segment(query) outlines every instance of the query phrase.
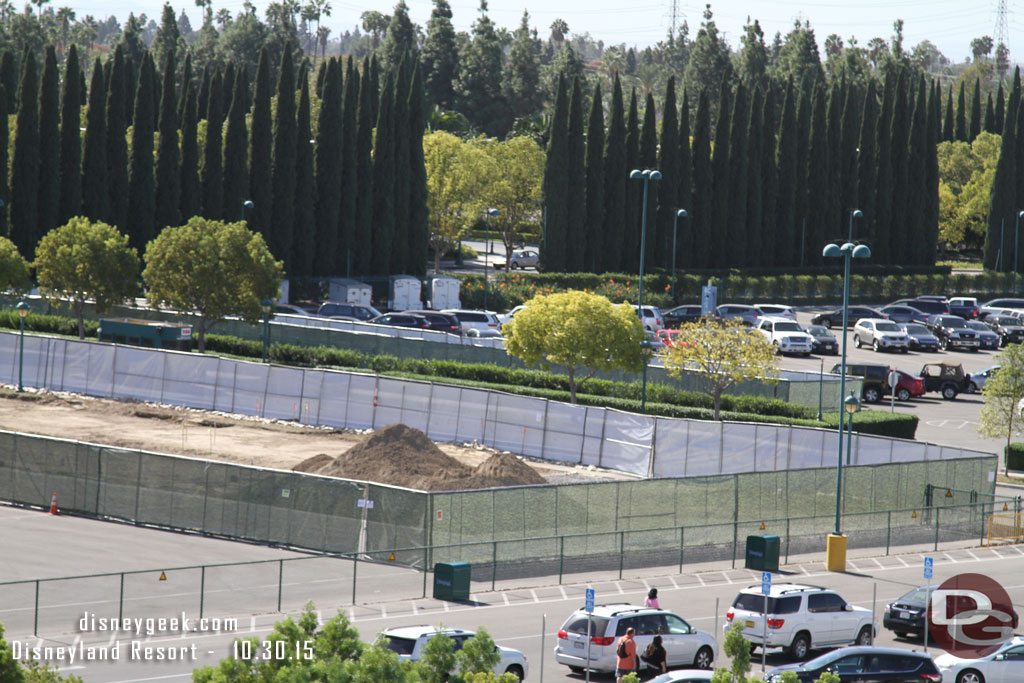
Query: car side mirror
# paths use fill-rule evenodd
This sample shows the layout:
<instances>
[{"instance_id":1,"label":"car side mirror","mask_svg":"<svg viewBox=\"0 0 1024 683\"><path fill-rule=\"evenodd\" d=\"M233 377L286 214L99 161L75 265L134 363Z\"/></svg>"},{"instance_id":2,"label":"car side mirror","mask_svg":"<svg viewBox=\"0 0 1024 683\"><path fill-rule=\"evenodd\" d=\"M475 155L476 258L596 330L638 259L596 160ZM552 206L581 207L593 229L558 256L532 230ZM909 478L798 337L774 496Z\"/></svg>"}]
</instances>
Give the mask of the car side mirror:
<instances>
[{"instance_id":1,"label":"car side mirror","mask_svg":"<svg viewBox=\"0 0 1024 683\"><path fill-rule=\"evenodd\" d=\"M1000 654L995 655L994 660L997 661L1003 661L1007 658L1006 657L1004 653L1000 653Z\"/></svg>"},{"instance_id":2,"label":"car side mirror","mask_svg":"<svg viewBox=\"0 0 1024 683\"><path fill-rule=\"evenodd\" d=\"M848 603L844 605L844 611L850 612L853 611L853 605L852 605Z\"/></svg>"}]
</instances>

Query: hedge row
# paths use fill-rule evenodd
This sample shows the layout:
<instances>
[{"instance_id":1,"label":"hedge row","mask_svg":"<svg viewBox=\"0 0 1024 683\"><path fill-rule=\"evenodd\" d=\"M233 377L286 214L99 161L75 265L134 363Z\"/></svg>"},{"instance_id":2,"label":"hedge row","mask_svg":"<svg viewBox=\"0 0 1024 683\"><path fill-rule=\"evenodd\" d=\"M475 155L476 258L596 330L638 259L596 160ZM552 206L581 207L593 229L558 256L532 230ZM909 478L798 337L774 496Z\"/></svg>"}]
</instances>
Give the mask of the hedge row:
<instances>
[{"instance_id":1,"label":"hedge row","mask_svg":"<svg viewBox=\"0 0 1024 683\"><path fill-rule=\"evenodd\" d=\"M1004 448L1005 466L1007 470L1015 470L1019 471L1024 470L1024 443L1012 443Z\"/></svg>"},{"instance_id":2,"label":"hedge row","mask_svg":"<svg viewBox=\"0 0 1024 683\"><path fill-rule=\"evenodd\" d=\"M72 317L52 315L42 315L33 313L25 318L25 331L30 332L57 334L78 337L78 328L77 319ZM20 317L15 310L2 310L0 314L0 328L20 330ZM84 332L86 337L96 337L99 324L96 320L84 319Z\"/></svg>"}]
</instances>

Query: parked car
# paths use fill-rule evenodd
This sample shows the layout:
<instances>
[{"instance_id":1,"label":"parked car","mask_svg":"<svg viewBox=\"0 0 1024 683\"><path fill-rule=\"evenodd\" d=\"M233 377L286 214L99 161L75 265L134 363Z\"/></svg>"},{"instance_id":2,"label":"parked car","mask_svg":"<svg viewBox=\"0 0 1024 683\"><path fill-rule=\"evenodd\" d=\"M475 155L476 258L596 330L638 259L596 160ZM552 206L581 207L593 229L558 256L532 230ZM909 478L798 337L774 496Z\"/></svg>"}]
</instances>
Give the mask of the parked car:
<instances>
[{"instance_id":1,"label":"parked car","mask_svg":"<svg viewBox=\"0 0 1024 683\"><path fill-rule=\"evenodd\" d=\"M752 306L740 304L724 304L718 306L715 311L716 316L722 319L727 319L732 318L740 321L745 325L749 327L756 327L761 314Z\"/></svg>"},{"instance_id":2,"label":"parked car","mask_svg":"<svg viewBox=\"0 0 1024 683\"><path fill-rule=\"evenodd\" d=\"M709 670L687 669L680 669L659 675L649 680L648 683L710 683L712 677L715 673Z\"/></svg>"},{"instance_id":3,"label":"parked car","mask_svg":"<svg viewBox=\"0 0 1024 683\"><path fill-rule=\"evenodd\" d=\"M971 373L967 389L968 393L977 393L983 390L985 384L999 369L1001 365L993 365L982 370L976 373Z\"/></svg>"},{"instance_id":4,"label":"parked car","mask_svg":"<svg viewBox=\"0 0 1024 683\"><path fill-rule=\"evenodd\" d=\"M812 337L804 331L796 321L788 318L772 316L767 316L761 318L756 328L765 336L775 349L776 353L797 353L806 356L812 352L814 341Z\"/></svg>"},{"instance_id":5,"label":"parked car","mask_svg":"<svg viewBox=\"0 0 1024 683\"><path fill-rule=\"evenodd\" d=\"M525 307L524 305L518 305L508 312L506 313L498 314L497 318L498 317L500 325L501 326L511 321L517 313Z\"/></svg>"},{"instance_id":6,"label":"parked car","mask_svg":"<svg viewBox=\"0 0 1024 683\"><path fill-rule=\"evenodd\" d=\"M760 316L774 316L788 318L793 321L797 320L796 312L792 307L779 304L755 304L754 308L758 311Z\"/></svg>"},{"instance_id":7,"label":"parked car","mask_svg":"<svg viewBox=\"0 0 1024 683\"><path fill-rule=\"evenodd\" d=\"M368 321L383 314L372 306L351 303L327 301L321 304L316 315L323 317L331 317L342 316L362 321Z\"/></svg>"},{"instance_id":8,"label":"parked car","mask_svg":"<svg viewBox=\"0 0 1024 683\"><path fill-rule=\"evenodd\" d=\"M1001 336L983 322L975 320L966 320L967 327L975 331L978 337L980 349L987 349L994 350L999 348L1001 344Z\"/></svg>"},{"instance_id":9,"label":"parked car","mask_svg":"<svg viewBox=\"0 0 1024 683\"><path fill-rule=\"evenodd\" d=\"M805 332L811 336L813 341L813 352L817 354L824 354L837 355L839 352L839 343L833 334L824 325L808 325L803 328Z\"/></svg>"},{"instance_id":10,"label":"parked car","mask_svg":"<svg viewBox=\"0 0 1024 683\"><path fill-rule=\"evenodd\" d=\"M979 313L980 308L976 298L970 297L953 297L948 302L951 314L958 315L968 320L977 318Z\"/></svg>"},{"instance_id":11,"label":"parked car","mask_svg":"<svg viewBox=\"0 0 1024 683\"><path fill-rule=\"evenodd\" d=\"M698 304L684 304L673 308L663 312L663 320L665 328L674 329L678 329L680 325L699 321L702 316L702 306Z\"/></svg>"},{"instance_id":12,"label":"parked car","mask_svg":"<svg viewBox=\"0 0 1024 683\"><path fill-rule=\"evenodd\" d=\"M440 312L452 315L459 320L463 334L470 329L491 329L500 330L501 325L495 313L491 311L456 309L447 309Z\"/></svg>"},{"instance_id":13,"label":"parked car","mask_svg":"<svg viewBox=\"0 0 1024 683\"><path fill-rule=\"evenodd\" d=\"M466 331L466 337L471 338L502 338L503 336L499 330L491 329L470 328L470 329Z\"/></svg>"},{"instance_id":14,"label":"parked car","mask_svg":"<svg viewBox=\"0 0 1024 683\"><path fill-rule=\"evenodd\" d=\"M385 629L380 636L385 642L388 649L397 654L400 660L418 661L422 658L424 648L430 639L438 635L445 635L454 641L455 651L460 650L468 640L474 637L474 632L460 629L440 628L423 625ZM505 673L513 674L519 681L523 681L528 674L528 664L526 656L520 651L514 649L496 645L500 660L493 670L495 674L499 676Z\"/></svg>"},{"instance_id":15,"label":"parked car","mask_svg":"<svg viewBox=\"0 0 1024 683\"><path fill-rule=\"evenodd\" d=\"M429 328L429 323L423 316L414 314L394 313L388 313L366 321L371 324L418 329L424 330Z\"/></svg>"},{"instance_id":16,"label":"parked car","mask_svg":"<svg viewBox=\"0 0 1024 683\"><path fill-rule=\"evenodd\" d=\"M915 308L929 315L946 315L951 314L947 300L943 297L922 296L911 299L901 299L891 303L890 305L901 305Z\"/></svg>"},{"instance_id":17,"label":"parked car","mask_svg":"<svg viewBox=\"0 0 1024 683\"><path fill-rule=\"evenodd\" d=\"M940 346L943 350L952 349L963 349L973 351L977 351L980 346L976 331L972 330L966 325L966 321L958 316L948 315L932 315L925 323L926 327L939 339Z\"/></svg>"},{"instance_id":18,"label":"parked car","mask_svg":"<svg viewBox=\"0 0 1024 683\"><path fill-rule=\"evenodd\" d=\"M637 653L643 652L656 635L660 635L667 654L667 667L672 668L689 667L710 670L715 658L716 644L711 634L696 629L672 611L625 604L596 605L591 616L581 608L572 613L558 631L555 649L555 660L580 675L588 668L596 672L614 673L617 658L615 651L616 642L630 627L634 628ZM589 622L590 644L589 661L587 647L588 622Z\"/></svg>"},{"instance_id":19,"label":"parked car","mask_svg":"<svg viewBox=\"0 0 1024 683\"><path fill-rule=\"evenodd\" d=\"M872 347L876 352L887 350L899 351L903 353L907 353L909 346L908 338L905 332L895 323L885 319L860 319L854 327L853 341L857 348L867 345Z\"/></svg>"},{"instance_id":20,"label":"parked car","mask_svg":"<svg viewBox=\"0 0 1024 683\"><path fill-rule=\"evenodd\" d=\"M884 607L883 614L883 627L894 632L897 636L904 637L913 636L922 637L924 629L924 615L930 589L926 586L922 586L909 591ZM938 586L932 586L931 591L935 590Z\"/></svg>"},{"instance_id":21,"label":"parked car","mask_svg":"<svg viewBox=\"0 0 1024 683\"><path fill-rule=\"evenodd\" d=\"M1019 343L1024 342L1024 324L1021 319L1014 316L1004 315L992 315L986 317L983 322L994 332L1000 336L1000 345L1005 346L1009 343Z\"/></svg>"},{"instance_id":22,"label":"parked car","mask_svg":"<svg viewBox=\"0 0 1024 683\"><path fill-rule=\"evenodd\" d=\"M418 311L404 311L403 314L407 314L418 315L426 320L428 324L427 329L445 332L456 335L461 335L461 325L458 319L453 315L433 311L423 310Z\"/></svg>"},{"instance_id":23,"label":"parked car","mask_svg":"<svg viewBox=\"0 0 1024 683\"><path fill-rule=\"evenodd\" d=\"M846 368L846 375L860 377L862 381L861 398L868 403L878 403L888 391L888 374L890 369L888 365L872 363L847 363ZM833 374L840 374L842 369L841 364L837 364L829 371Z\"/></svg>"},{"instance_id":24,"label":"parked car","mask_svg":"<svg viewBox=\"0 0 1024 683\"><path fill-rule=\"evenodd\" d=\"M532 249L514 250L508 264L508 270L516 270L531 267L529 268L539 269L540 259L538 252Z\"/></svg>"},{"instance_id":25,"label":"parked car","mask_svg":"<svg viewBox=\"0 0 1024 683\"><path fill-rule=\"evenodd\" d=\"M942 681L949 683L1018 683L1024 680L1024 638L1017 636L1007 641L992 653L975 659L963 659L947 653L936 656L935 663L942 675Z\"/></svg>"},{"instance_id":26,"label":"parked car","mask_svg":"<svg viewBox=\"0 0 1024 683\"><path fill-rule=\"evenodd\" d=\"M307 310L297 305L279 303L275 305L275 315L281 315L279 314L300 316L307 317L314 315Z\"/></svg>"},{"instance_id":27,"label":"parked car","mask_svg":"<svg viewBox=\"0 0 1024 683\"><path fill-rule=\"evenodd\" d=\"M922 323L911 322L899 325L907 335L910 349L916 351L922 351L937 352L939 349L939 339Z\"/></svg>"},{"instance_id":28,"label":"parked car","mask_svg":"<svg viewBox=\"0 0 1024 683\"><path fill-rule=\"evenodd\" d=\"M1019 310L1024 311L1024 299L1018 298L998 298L987 301L981 304L982 308L1001 308Z\"/></svg>"},{"instance_id":29,"label":"parked car","mask_svg":"<svg viewBox=\"0 0 1024 683\"><path fill-rule=\"evenodd\" d=\"M958 394L969 391L971 376L964 372L962 364L943 363L932 363L924 365L919 375L924 381L926 392L939 392L945 400L954 400Z\"/></svg>"},{"instance_id":30,"label":"parked car","mask_svg":"<svg viewBox=\"0 0 1024 683\"><path fill-rule=\"evenodd\" d=\"M863 318L886 318L886 315L875 309L862 306L848 306L848 322L850 326L855 325L857 321ZM815 315L812 319L812 324L819 324L829 328L841 325L843 317L843 312L841 308L839 309L826 311Z\"/></svg>"},{"instance_id":31,"label":"parked car","mask_svg":"<svg viewBox=\"0 0 1024 683\"><path fill-rule=\"evenodd\" d=\"M662 329L657 332L657 337L664 346L674 345L680 337L681 333L679 329Z\"/></svg>"},{"instance_id":32,"label":"parked car","mask_svg":"<svg viewBox=\"0 0 1024 683\"><path fill-rule=\"evenodd\" d=\"M890 305L879 309L883 313L891 320L898 323L915 322L915 321L922 322L927 319L928 314L918 309L908 305Z\"/></svg>"},{"instance_id":33,"label":"parked car","mask_svg":"<svg viewBox=\"0 0 1024 683\"><path fill-rule=\"evenodd\" d=\"M908 401L910 398L925 395L925 391L923 378L917 376L897 368L892 368L889 372L896 372L898 376L897 384L895 388L895 396L901 401ZM889 385L888 395L892 395L892 387Z\"/></svg>"},{"instance_id":34,"label":"parked car","mask_svg":"<svg viewBox=\"0 0 1024 683\"><path fill-rule=\"evenodd\" d=\"M826 672L835 675L841 683L939 683L944 680L937 666L928 653L888 647L857 646L843 648L826 653L806 663L777 667L766 672L764 676L765 683L781 683L784 672L790 671L796 674L796 679L801 683L814 683Z\"/></svg>"},{"instance_id":35,"label":"parked car","mask_svg":"<svg viewBox=\"0 0 1024 683\"><path fill-rule=\"evenodd\" d=\"M758 583L741 590L726 613L724 633L728 633L735 623L743 624L742 635L751 643L751 647L785 648L790 658L802 662L813 648L842 646L851 644L866 645L870 643L875 630L872 611L849 603L833 590L818 586L792 583L771 584L765 615L765 598Z\"/></svg>"},{"instance_id":36,"label":"parked car","mask_svg":"<svg viewBox=\"0 0 1024 683\"><path fill-rule=\"evenodd\" d=\"M654 332L665 327L663 317L660 311L657 307L645 305L643 307L642 316L635 304L633 306L634 311L638 313L645 330L650 332Z\"/></svg>"}]
</instances>

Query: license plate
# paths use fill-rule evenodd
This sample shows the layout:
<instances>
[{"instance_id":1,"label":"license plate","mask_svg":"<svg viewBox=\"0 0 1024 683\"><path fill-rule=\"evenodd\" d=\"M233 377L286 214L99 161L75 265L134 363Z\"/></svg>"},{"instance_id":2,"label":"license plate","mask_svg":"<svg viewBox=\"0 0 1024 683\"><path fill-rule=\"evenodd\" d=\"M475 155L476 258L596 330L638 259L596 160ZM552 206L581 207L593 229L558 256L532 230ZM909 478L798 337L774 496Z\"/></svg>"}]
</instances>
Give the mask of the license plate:
<instances>
[{"instance_id":1,"label":"license plate","mask_svg":"<svg viewBox=\"0 0 1024 683\"><path fill-rule=\"evenodd\" d=\"M900 613L899 611L899 618L905 620L909 619L909 613L905 611L901 611Z\"/></svg>"},{"instance_id":2,"label":"license plate","mask_svg":"<svg viewBox=\"0 0 1024 683\"><path fill-rule=\"evenodd\" d=\"M573 644L575 648L583 649L584 647L584 643L582 642L577 641L573 643Z\"/></svg>"},{"instance_id":3,"label":"license plate","mask_svg":"<svg viewBox=\"0 0 1024 683\"><path fill-rule=\"evenodd\" d=\"M745 622L745 626L749 628L750 627L754 627L755 623L754 621L748 620Z\"/></svg>"}]
</instances>

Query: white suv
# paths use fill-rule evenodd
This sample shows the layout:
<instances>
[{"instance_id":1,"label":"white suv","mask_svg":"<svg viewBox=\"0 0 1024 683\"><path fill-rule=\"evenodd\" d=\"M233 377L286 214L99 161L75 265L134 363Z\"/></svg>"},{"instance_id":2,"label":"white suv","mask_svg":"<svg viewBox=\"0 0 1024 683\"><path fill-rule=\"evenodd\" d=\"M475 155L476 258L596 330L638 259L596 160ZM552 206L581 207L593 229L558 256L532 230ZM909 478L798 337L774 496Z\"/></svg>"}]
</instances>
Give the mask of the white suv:
<instances>
[{"instance_id":1,"label":"white suv","mask_svg":"<svg viewBox=\"0 0 1024 683\"><path fill-rule=\"evenodd\" d=\"M430 626L423 625L386 629L379 636L385 640L387 648L397 654L400 660L418 661L422 657L423 649L431 638L437 635L445 635L454 641L455 651L460 650L467 640L475 636L474 632L457 629L440 629ZM504 673L510 673L516 676L519 681L523 681L528 673L527 657L520 651L495 645L501 657L494 669L495 675L499 676Z\"/></svg>"},{"instance_id":2,"label":"white suv","mask_svg":"<svg viewBox=\"0 0 1024 683\"><path fill-rule=\"evenodd\" d=\"M874 318L866 318L857 321L854 327L853 341L858 349L864 344L870 346L877 352L884 350L897 350L907 354L909 347L909 338L905 330L891 320Z\"/></svg>"},{"instance_id":3,"label":"white suv","mask_svg":"<svg viewBox=\"0 0 1024 683\"><path fill-rule=\"evenodd\" d=\"M664 328L664 319L662 314L658 308L653 306L644 305L642 316L638 313L645 330L651 332L655 333L659 330ZM638 311L637 305L633 305L634 312Z\"/></svg>"},{"instance_id":4,"label":"white suv","mask_svg":"<svg viewBox=\"0 0 1024 683\"><path fill-rule=\"evenodd\" d=\"M814 339L802 329L798 323L788 318L776 316L767 316L760 319L757 325L757 329L764 334L768 341L772 343L777 353L798 353L805 356L810 355L813 349Z\"/></svg>"},{"instance_id":5,"label":"white suv","mask_svg":"<svg viewBox=\"0 0 1024 683\"><path fill-rule=\"evenodd\" d=\"M501 324L496 314L492 311L457 309L446 309L439 312L455 316L460 322L463 335L471 329L500 331Z\"/></svg>"},{"instance_id":6,"label":"white suv","mask_svg":"<svg viewBox=\"0 0 1024 683\"><path fill-rule=\"evenodd\" d=\"M656 635L660 635L667 654L667 668L689 668L710 669L715 657L716 644L711 634L697 630L671 611L625 604L596 605L590 619L590 641L588 649L588 613L582 609L575 611L559 629L554 654L557 662L566 665L577 675L588 669L598 672L614 672L617 660L616 642L631 626L635 631L636 650L638 654L644 651Z\"/></svg>"},{"instance_id":7,"label":"white suv","mask_svg":"<svg viewBox=\"0 0 1024 683\"><path fill-rule=\"evenodd\" d=\"M790 658L799 661L804 660L812 648L835 647L851 645L868 645L877 631L872 611L848 603L832 590L817 586L783 583L772 585L767 601L767 629L765 629L765 597L757 584L741 591L727 612L724 630L726 634L736 622L743 625L743 636L754 646L787 648Z\"/></svg>"}]
</instances>

